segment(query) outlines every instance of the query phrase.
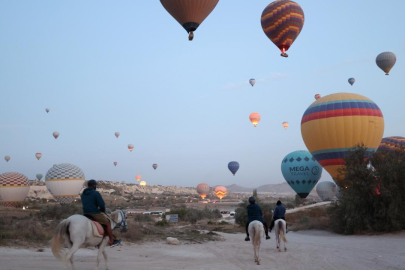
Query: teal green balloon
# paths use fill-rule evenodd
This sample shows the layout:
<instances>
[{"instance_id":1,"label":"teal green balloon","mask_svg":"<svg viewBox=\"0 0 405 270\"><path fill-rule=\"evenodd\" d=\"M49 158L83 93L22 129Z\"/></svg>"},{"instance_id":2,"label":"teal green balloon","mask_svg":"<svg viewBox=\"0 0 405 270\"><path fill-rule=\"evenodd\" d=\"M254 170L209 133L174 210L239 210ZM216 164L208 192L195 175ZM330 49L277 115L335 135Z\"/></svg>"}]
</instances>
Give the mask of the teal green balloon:
<instances>
[{"instance_id":1,"label":"teal green balloon","mask_svg":"<svg viewBox=\"0 0 405 270\"><path fill-rule=\"evenodd\" d=\"M301 150L299 151L295 151L287 155L282 161L281 166L281 170L284 177L286 181L295 192L302 198L306 198L315 186L321 177L322 173L322 167L308 151Z\"/></svg>"}]
</instances>

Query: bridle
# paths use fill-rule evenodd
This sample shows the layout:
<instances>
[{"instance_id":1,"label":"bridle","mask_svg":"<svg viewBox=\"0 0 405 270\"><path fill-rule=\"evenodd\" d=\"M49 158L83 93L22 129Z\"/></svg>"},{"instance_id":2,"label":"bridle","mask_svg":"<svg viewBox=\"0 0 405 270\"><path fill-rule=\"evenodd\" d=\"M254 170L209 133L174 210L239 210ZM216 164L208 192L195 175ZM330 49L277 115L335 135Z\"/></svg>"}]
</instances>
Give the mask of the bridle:
<instances>
[{"instance_id":1,"label":"bridle","mask_svg":"<svg viewBox=\"0 0 405 270\"><path fill-rule=\"evenodd\" d=\"M121 221L120 222L116 222L113 220L112 220L115 225L113 229L114 230L122 227L121 231L119 232L126 232L127 230L127 219L125 214L123 210L118 210L121 217Z\"/></svg>"}]
</instances>

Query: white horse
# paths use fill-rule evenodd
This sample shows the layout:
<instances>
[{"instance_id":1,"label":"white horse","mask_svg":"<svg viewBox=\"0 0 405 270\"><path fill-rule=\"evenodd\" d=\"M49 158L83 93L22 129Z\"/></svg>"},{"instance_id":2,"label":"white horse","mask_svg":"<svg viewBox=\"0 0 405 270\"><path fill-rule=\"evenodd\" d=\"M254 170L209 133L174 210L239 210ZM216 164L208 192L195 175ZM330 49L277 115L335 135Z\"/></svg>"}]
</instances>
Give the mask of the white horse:
<instances>
[{"instance_id":1,"label":"white horse","mask_svg":"<svg viewBox=\"0 0 405 270\"><path fill-rule=\"evenodd\" d=\"M61 222L56 228L55 234L51 241L52 242L51 249L55 257L64 264L65 269L67 269L69 259L73 270L76 269L74 264L73 257L74 253L81 247L91 246L90 247L98 246L97 265L96 269L99 269L100 256L103 254L105 261L106 269L108 270L107 259L107 255L105 251L105 247L109 241L109 237L107 236L103 238L94 236L92 225L92 221L83 215L73 215ZM125 212L121 210L118 210L111 213L110 217L111 227L114 229L122 227L121 233L126 230L127 225ZM69 250L66 252L62 249L67 246Z\"/></svg>"},{"instance_id":2,"label":"white horse","mask_svg":"<svg viewBox=\"0 0 405 270\"><path fill-rule=\"evenodd\" d=\"M277 247L278 250L281 251L280 247L281 245L280 240L280 236L284 243L284 250L287 251L286 244L287 240L285 236L286 232L286 221L282 220L284 219L279 219L277 220L276 220L274 224L275 224L274 229L275 227L275 232Z\"/></svg>"},{"instance_id":3,"label":"white horse","mask_svg":"<svg viewBox=\"0 0 405 270\"><path fill-rule=\"evenodd\" d=\"M260 254L260 250L261 238L264 237L264 230L263 223L259 221L256 220L251 222L250 223L248 227L249 236L251 237L252 245L253 243L254 257L255 261L259 266L260 264L260 260L259 256Z\"/></svg>"}]
</instances>

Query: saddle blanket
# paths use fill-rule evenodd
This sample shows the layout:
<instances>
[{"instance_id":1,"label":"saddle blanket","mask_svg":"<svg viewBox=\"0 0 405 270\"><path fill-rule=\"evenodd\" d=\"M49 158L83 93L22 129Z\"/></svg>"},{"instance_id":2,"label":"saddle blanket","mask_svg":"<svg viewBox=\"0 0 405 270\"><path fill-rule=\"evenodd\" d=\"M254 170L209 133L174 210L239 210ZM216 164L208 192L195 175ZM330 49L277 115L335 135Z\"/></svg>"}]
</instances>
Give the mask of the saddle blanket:
<instances>
[{"instance_id":1,"label":"saddle blanket","mask_svg":"<svg viewBox=\"0 0 405 270\"><path fill-rule=\"evenodd\" d=\"M103 238L104 236L104 229L101 224L95 221L91 221L92 225L93 235L95 237Z\"/></svg>"}]
</instances>

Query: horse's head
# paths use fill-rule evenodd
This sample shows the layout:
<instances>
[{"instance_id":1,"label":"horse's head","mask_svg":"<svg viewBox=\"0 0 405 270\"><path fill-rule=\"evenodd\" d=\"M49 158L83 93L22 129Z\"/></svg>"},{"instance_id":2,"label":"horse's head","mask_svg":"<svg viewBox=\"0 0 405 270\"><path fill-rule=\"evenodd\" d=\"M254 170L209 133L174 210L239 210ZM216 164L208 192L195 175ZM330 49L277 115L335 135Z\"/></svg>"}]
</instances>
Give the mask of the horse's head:
<instances>
[{"instance_id":1,"label":"horse's head","mask_svg":"<svg viewBox=\"0 0 405 270\"><path fill-rule=\"evenodd\" d=\"M126 232L127 230L127 219L126 212L122 210L116 210L111 214L111 218L112 218L115 224L114 229L116 229L121 228L121 232Z\"/></svg>"}]
</instances>

